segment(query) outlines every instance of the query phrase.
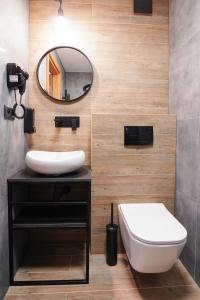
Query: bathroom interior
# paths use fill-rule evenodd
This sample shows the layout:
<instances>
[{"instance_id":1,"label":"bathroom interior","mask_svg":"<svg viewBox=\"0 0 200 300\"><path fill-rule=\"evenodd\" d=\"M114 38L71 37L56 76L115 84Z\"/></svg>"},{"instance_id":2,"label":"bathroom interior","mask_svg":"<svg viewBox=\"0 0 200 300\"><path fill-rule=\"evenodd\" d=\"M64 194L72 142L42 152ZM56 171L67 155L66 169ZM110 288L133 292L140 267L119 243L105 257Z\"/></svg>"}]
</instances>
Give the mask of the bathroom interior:
<instances>
[{"instance_id":1,"label":"bathroom interior","mask_svg":"<svg viewBox=\"0 0 200 300\"><path fill-rule=\"evenodd\" d=\"M199 20L200 0L0 0L0 95L1 103L0 128L0 299L11 300L130 300L200 300L200 199L200 167L198 163L200 156L200 25Z\"/></svg>"}]
</instances>

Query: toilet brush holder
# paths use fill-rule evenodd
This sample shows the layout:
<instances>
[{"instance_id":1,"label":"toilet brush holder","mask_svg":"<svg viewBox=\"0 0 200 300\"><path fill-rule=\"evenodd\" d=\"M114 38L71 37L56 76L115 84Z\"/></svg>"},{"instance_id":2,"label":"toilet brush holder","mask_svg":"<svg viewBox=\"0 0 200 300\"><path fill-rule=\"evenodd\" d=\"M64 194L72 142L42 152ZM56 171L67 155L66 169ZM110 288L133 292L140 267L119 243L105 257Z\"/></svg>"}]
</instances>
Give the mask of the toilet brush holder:
<instances>
[{"instance_id":1,"label":"toilet brush holder","mask_svg":"<svg viewBox=\"0 0 200 300\"><path fill-rule=\"evenodd\" d=\"M117 263L117 241L118 225L114 224L113 221L113 202L111 205L111 223L106 225L106 261L109 266L115 266Z\"/></svg>"}]
</instances>

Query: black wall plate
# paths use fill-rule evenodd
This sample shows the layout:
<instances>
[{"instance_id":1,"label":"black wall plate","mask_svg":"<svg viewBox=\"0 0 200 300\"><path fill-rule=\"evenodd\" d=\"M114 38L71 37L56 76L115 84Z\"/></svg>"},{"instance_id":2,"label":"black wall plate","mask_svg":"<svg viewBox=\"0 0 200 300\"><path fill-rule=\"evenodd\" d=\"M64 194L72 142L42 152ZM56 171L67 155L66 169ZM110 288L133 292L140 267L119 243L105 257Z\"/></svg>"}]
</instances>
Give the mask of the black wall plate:
<instances>
[{"instance_id":1,"label":"black wall plate","mask_svg":"<svg viewBox=\"0 0 200 300\"><path fill-rule=\"evenodd\" d=\"M35 110L31 108L26 108L26 111L24 119L24 133L32 134L36 132L35 123Z\"/></svg>"},{"instance_id":2,"label":"black wall plate","mask_svg":"<svg viewBox=\"0 0 200 300\"><path fill-rule=\"evenodd\" d=\"M79 126L80 128L80 117L78 116L56 116L55 119L55 127L68 127L73 129L71 130L76 130Z\"/></svg>"},{"instance_id":3,"label":"black wall plate","mask_svg":"<svg viewBox=\"0 0 200 300\"><path fill-rule=\"evenodd\" d=\"M15 118L13 114L13 108L9 107L5 105L4 106L4 119L11 120L13 121Z\"/></svg>"},{"instance_id":4,"label":"black wall plate","mask_svg":"<svg viewBox=\"0 0 200 300\"><path fill-rule=\"evenodd\" d=\"M124 126L124 145L127 146L136 146L149 145L153 145L153 126Z\"/></svg>"},{"instance_id":5,"label":"black wall plate","mask_svg":"<svg viewBox=\"0 0 200 300\"><path fill-rule=\"evenodd\" d=\"M152 14L152 0L134 0L134 13L143 14Z\"/></svg>"}]
</instances>

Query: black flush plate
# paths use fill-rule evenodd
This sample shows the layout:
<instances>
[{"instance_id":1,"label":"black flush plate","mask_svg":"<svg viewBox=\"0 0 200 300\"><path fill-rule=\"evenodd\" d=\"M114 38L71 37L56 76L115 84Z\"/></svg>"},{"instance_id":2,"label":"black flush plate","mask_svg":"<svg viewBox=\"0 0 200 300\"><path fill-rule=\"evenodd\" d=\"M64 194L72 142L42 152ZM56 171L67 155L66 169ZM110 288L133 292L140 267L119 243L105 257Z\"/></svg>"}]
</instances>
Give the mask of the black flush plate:
<instances>
[{"instance_id":1,"label":"black flush plate","mask_svg":"<svg viewBox=\"0 0 200 300\"><path fill-rule=\"evenodd\" d=\"M152 14L152 0L134 0L134 13L143 14Z\"/></svg>"},{"instance_id":2,"label":"black flush plate","mask_svg":"<svg viewBox=\"0 0 200 300\"><path fill-rule=\"evenodd\" d=\"M153 126L124 126L124 145L127 146L134 146L149 145L153 145Z\"/></svg>"}]
</instances>

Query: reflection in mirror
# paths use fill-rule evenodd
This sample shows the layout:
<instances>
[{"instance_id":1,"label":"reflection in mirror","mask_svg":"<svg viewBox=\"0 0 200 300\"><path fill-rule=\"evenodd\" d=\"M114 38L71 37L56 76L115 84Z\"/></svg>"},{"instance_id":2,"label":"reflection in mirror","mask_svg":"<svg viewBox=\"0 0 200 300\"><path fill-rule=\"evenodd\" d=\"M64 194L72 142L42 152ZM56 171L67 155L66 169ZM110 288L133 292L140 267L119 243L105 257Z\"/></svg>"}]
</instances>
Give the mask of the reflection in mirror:
<instances>
[{"instance_id":1,"label":"reflection in mirror","mask_svg":"<svg viewBox=\"0 0 200 300\"><path fill-rule=\"evenodd\" d=\"M51 98L53 98L53 100L66 101L66 102L76 100L86 94L87 94L91 87L93 80L93 71L92 66L88 58L80 51L74 48L68 47L58 47L50 50L44 54L40 61L38 65L37 72L37 76L39 84L42 90Z\"/></svg>"}]
</instances>

